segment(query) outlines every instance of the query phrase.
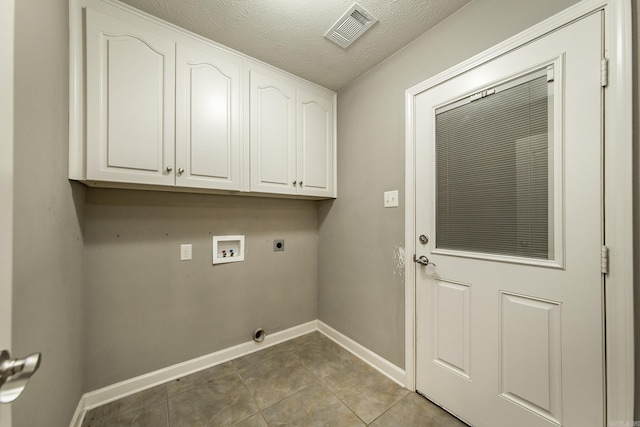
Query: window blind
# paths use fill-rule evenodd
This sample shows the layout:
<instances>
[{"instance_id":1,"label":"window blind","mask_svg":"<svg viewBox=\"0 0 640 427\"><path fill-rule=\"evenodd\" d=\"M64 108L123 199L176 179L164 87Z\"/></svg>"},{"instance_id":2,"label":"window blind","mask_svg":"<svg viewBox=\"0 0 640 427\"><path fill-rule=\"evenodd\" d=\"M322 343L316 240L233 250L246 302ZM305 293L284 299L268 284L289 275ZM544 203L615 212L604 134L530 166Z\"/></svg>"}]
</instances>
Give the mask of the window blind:
<instances>
[{"instance_id":1,"label":"window blind","mask_svg":"<svg viewBox=\"0 0 640 427\"><path fill-rule=\"evenodd\" d=\"M552 85L547 82L546 72L541 71L517 83L495 88L495 93L477 100L442 108L436 112L436 247L443 249L545 259L553 257L553 241L551 237L550 200L552 190L549 161L550 147L549 116L552 105Z\"/></svg>"}]
</instances>

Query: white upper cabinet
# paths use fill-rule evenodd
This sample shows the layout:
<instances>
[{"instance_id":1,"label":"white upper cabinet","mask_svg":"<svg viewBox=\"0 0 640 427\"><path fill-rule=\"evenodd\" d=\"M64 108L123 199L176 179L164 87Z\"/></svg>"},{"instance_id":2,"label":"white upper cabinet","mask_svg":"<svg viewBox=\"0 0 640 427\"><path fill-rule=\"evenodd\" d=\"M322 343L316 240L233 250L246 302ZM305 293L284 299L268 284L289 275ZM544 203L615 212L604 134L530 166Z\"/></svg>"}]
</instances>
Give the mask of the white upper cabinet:
<instances>
[{"instance_id":1,"label":"white upper cabinet","mask_svg":"<svg viewBox=\"0 0 640 427\"><path fill-rule=\"evenodd\" d=\"M228 190L241 190L241 173L240 82L243 59L212 48L198 50L179 44L177 48L176 89L176 185L185 187L204 188L214 188Z\"/></svg>"},{"instance_id":2,"label":"white upper cabinet","mask_svg":"<svg viewBox=\"0 0 640 427\"><path fill-rule=\"evenodd\" d=\"M172 41L161 36L138 28L133 17L131 23L121 21L87 8L86 15L86 119L87 123L86 164L86 178L95 180L149 184L172 184L175 176L167 170L174 168L174 93L175 47Z\"/></svg>"},{"instance_id":3,"label":"white upper cabinet","mask_svg":"<svg viewBox=\"0 0 640 427\"><path fill-rule=\"evenodd\" d=\"M249 73L250 87L250 125L251 191L286 194L295 194L297 182L296 159L296 88L285 79L263 70L252 68Z\"/></svg>"},{"instance_id":4,"label":"white upper cabinet","mask_svg":"<svg viewBox=\"0 0 640 427\"><path fill-rule=\"evenodd\" d=\"M334 95L257 65L251 64L249 69L250 115L251 191L296 195L323 197L334 197Z\"/></svg>"},{"instance_id":5,"label":"white upper cabinet","mask_svg":"<svg viewBox=\"0 0 640 427\"><path fill-rule=\"evenodd\" d=\"M70 0L70 29L71 45L69 177L93 186L217 193L256 192L266 194L312 198L335 198L335 93L310 83L160 20L115 0Z\"/></svg>"},{"instance_id":6,"label":"white upper cabinet","mask_svg":"<svg viewBox=\"0 0 640 427\"><path fill-rule=\"evenodd\" d=\"M308 88L307 90L299 89L297 93L297 117L298 151L297 155L298 163L297 173L298 181L298 194L312 196L323 196L330 197L334 196L334 150L333 99L331 95Z\"/></svg>"}]
</instances>

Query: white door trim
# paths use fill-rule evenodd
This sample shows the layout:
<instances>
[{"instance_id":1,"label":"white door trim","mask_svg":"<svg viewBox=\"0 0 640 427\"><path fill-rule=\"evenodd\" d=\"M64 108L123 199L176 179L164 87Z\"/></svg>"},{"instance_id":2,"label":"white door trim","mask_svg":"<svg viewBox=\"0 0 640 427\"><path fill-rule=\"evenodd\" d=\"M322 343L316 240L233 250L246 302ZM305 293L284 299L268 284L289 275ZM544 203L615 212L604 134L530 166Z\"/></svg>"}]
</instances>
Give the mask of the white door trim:
<instances>
[{"instance_id":1,"label":"white door trim","mask_svg":"<svg viewBox=\"0 0 640 427\"><path fill-rule=\"evenodd\" d=\"M405 225L405 251L409 258L416 253L415 196L414 96L424 91L545 35L581 17L601 9L605 9L605 54L609 61L609 82L605 92L605 153L605 215L607 219L605 226L606 243L611 253L610 267L605 292L606 338L607 422L634 420L634 327L633 304L633 232L632 202L633 198L632 139L633 120L632 107L632 71L631 0L585 0L452 68L408 89L405 95L406 104ZM405 266L405 384L408 389L415 390L415 350L416 346L415 331L416 306L415 263L407 262Z\"/></svg>"},{"instance_id":2,"label":"white door trim","mask_svg":"<svg viewBox=\"0 0 640 427\"><path fill-rule=\"evenodd\" d=\"M12 341L11 331L12 309L12 269L13 225L13 188L14 112L14 30L15 0L0 0L0 47L0 192L2 199L0 206L0 347L6 343L10 345ZM11 427L12 423L11 414L11 405L0 405L0 427Z\"/></svg>"}]
</instances>

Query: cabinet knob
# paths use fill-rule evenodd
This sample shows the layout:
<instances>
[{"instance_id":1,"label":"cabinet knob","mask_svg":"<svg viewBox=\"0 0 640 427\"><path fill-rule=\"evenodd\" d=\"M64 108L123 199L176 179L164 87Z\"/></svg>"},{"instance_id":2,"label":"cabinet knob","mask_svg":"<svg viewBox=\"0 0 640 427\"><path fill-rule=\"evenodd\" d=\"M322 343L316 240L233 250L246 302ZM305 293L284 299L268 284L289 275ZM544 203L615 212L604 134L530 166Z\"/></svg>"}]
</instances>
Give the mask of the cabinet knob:
<instances>
[{"instance_id":1,"label":"cabinet knob","mask_svg":"<svg viewBox=\"0 0 640 427\"><path fill-rule=\"evenodd\" d=\"M297 183L297 181L293 181L292 185L293 184L294 187Z\"/></svg>"},{"instance_id":2,"label":"cabinet knob","mask_svg":"<svg viewBox=\"0 0 640 427\"><path fill-rule=\"evenodd\" d=\"M185 171L184 168L179 168L178 171L179 174L185 173L183 172Z\"/></svg>"},{"instance_id":3,"label":"cabinet knob","mask_svg":"<svg viewBox=\"0 0 640 427\"><path fill-rule=\"evenodd\" d=\"M302 188L303 185L303 183L301 180L299 184Z\"/></svg>"},{"instance_id":4,"label":"cabinet knob","mask_svg":"<svg viewBox=\"0 0 640 427\"><path fill-rule=\"evenodd\" d=\"M167 172L171 172L173 169L173 167L171 166L167 166L166 169Z\"/></svg>"}]
</instances>

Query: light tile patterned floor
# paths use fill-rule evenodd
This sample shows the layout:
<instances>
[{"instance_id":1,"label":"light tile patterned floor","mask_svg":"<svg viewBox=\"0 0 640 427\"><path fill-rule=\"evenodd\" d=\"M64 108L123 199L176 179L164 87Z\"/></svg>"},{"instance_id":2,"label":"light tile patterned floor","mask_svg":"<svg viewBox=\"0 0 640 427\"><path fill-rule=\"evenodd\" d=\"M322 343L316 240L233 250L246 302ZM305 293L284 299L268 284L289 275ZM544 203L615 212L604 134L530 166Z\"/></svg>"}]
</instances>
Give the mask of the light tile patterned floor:
<instances>
[{"instance_id":1,"label":"light tile patterned floor","mask_svg":"<svg viewBox=\"0 0 640 427\"><path fill-rule=\"evenodd\" d=\"M416 394L402 388L320 333L314 332L304 336L153 388L89 411L85 417L82 427L130 426L147 427L183 427L236 426L253 427L276 426L311 426L444 427L462 427L466 425Z\"/></svg>"}]
</instances>

